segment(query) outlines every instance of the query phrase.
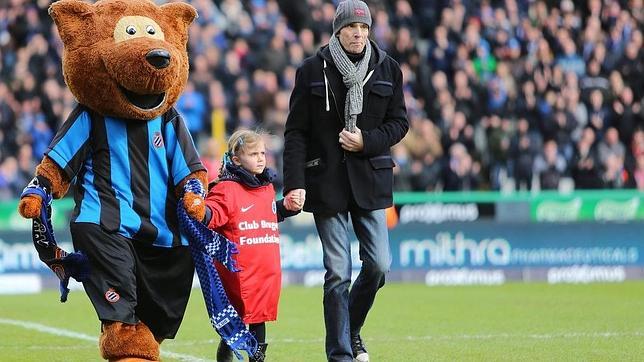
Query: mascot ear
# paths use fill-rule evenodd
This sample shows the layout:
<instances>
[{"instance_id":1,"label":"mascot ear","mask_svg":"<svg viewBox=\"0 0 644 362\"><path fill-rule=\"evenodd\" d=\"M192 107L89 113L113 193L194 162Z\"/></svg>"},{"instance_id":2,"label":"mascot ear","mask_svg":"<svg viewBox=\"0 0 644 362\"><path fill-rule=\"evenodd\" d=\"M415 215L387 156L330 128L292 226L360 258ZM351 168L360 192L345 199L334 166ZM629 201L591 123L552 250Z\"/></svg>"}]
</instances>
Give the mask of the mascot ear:
<instances>
[{"instance_id":1,"label":"mascot ear","mask_svg":"<svg viewBox=\"0 0 644 362\"><path fill-rule=\"evenodd\" d=\"M53 19L56 25L61 38L65 47L69 49L73 49L84 45L88 45L93 43L95 39L100 38L95 34L94 19L95 9L93 5L79 0L60 0L50 5L48 12Z\"/></svg>"},{"instance_id":2,"label":"mascot ear","mask_svg":"<svg viewBox=\"0 0 644 362\"><path fill-rule=\"evenodd\" d=\"M173 2L171 3L167 3L161 6L161 9L168 18L178 22L183 33L187 33L187 28L198 16L195 8L185 3L177 2Z\"/></svg>"}]
</instances>

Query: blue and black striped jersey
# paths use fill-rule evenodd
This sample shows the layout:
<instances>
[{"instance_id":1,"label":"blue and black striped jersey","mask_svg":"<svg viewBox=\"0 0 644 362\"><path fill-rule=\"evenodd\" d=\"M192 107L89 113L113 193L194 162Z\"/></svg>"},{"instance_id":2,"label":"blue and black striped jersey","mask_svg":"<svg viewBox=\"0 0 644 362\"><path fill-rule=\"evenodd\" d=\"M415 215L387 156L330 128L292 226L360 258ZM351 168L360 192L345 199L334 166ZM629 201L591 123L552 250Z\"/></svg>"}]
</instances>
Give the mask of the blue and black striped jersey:
<instances>
[{"instance_id":1,"label":"blue and black striped jersey","mask_svg":"<svg viewBox=\"0 0 644 362\"><path fill-rule=\"evenodd\" d=\"M100 225L107 232L118 233L128 238L162 247L187 245L187 241L180 235L176 213L177 198L174 191L176 185L192 172L205 169L200 161L192 139L180 115L173 109L154 119L147 121L121 119L99 115L84 106L78 106L70 115L54 138L46 154L63 170L76 187L74 195L76 204L72 217L72 222L86 222Z\"/></svg>"}]
</instances>

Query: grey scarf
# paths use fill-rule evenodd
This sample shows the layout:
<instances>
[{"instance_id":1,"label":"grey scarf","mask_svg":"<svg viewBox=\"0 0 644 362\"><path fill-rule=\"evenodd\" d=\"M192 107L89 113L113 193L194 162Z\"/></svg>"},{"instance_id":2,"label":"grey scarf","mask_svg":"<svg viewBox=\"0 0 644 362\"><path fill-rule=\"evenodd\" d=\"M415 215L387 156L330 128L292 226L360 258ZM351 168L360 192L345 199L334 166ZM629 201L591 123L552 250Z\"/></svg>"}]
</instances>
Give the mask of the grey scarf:
<instances>
[{"instance_id":1,"label":"grey scarf","mask_svg":"<svg viewBox=\"0 0 644 362\"><path fill-rule=\"evenodd\" d=\"M345 102L345 128L351 132L355 132L356 126L357 115L362 112L363 102L363 81L367 73L369 62L371 55L371 44L367 40L365 55L356 65L349 59L336 36L332 36L329 42L329 49L333 60L337 68L341 74L345 85L348 89Z\"/></svg>"}]
</instances>

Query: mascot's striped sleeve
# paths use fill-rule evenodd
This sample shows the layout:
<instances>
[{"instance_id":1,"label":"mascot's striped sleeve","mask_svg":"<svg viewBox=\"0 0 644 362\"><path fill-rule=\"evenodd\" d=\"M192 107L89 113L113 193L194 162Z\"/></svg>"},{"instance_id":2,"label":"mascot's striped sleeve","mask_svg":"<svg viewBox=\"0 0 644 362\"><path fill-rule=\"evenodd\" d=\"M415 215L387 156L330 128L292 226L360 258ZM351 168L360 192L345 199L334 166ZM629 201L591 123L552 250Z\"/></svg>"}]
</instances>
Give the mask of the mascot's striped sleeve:
<instances>
[{"instance_id":1,"label":"mascot's striped sleeve","mask_svg":"<svg viewBox=\"0 0 644 362\"><path fill-rule=\"evenodd\" d=\"M184 178L192 172L204 169L200 161L193 142L182 119L174 109L150 121L140 121L126 120L99 115L82 106L78 106L70 115L55 137L46 153L66 174L76 185L75 197L77 205L72 216L72 222L87 222L101 225L107 232L115 232L126 237L164 247L187 245L187 241L180 235L176 213L176 196L173 188Z\"/></svg>"}]
</instances>

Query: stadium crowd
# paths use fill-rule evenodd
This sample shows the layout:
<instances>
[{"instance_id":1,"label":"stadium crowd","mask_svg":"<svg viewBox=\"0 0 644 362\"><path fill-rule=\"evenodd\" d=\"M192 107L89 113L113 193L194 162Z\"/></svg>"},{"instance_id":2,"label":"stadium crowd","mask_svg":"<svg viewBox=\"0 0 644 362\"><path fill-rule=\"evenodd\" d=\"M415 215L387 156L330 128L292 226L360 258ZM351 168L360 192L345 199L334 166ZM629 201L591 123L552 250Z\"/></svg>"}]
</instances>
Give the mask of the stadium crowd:
<instances>
[{"instance_id":1,"label":"stadium crowd","mask_svg":"<svg viewBox=\"0 0 644 362\"><path fill-rule=\"evenodd\" d=\"M644 0L535 1L531 0L369 0L373 21L370 36L400 64L404 74L404 91L411 127L409 134L394 149L396 191L553 189L644 188ZM212 177L217 175L224 138L240 127L260 127L268 131L269 164L280 171L284 126L297 66L328 40L336 5L330 0L192 0L200 15L191 28L189 43L191 70L188 86L176 106L186 121ZM47 11L49 0L10 0L0 4L0 199L15 199L31 176L54 134L76 103L66 87L61 72L62 45Z\"/></svg>"}]
</instances>

